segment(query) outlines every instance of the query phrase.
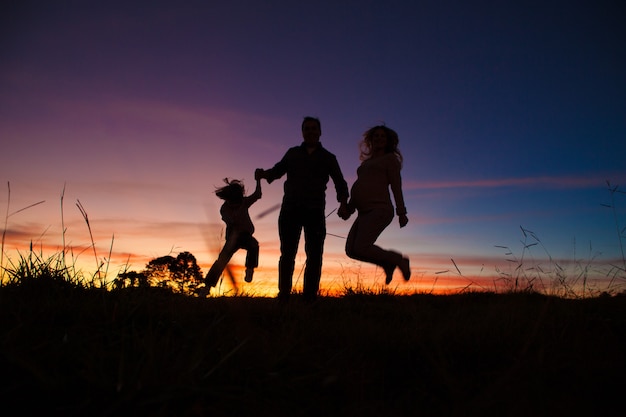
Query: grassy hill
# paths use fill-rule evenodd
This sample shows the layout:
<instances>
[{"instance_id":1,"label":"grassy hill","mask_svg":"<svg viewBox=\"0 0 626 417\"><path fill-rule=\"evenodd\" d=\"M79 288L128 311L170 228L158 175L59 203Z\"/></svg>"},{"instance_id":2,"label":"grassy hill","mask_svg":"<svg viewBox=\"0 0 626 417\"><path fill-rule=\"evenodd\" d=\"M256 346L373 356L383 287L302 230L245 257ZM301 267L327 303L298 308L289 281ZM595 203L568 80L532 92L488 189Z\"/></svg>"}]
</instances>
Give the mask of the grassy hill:
<instances>
[{"instance_id":1,"label":"grassy hill","mask_svg":"<svg viewBox=\"0 0 626 417\"><path fill-rule=\"evenodd\" d=\"M392 296L352 293L339 298L322 297L313 305L296 298L282 305L274 299L250 297L195 298L153 288L106 291L61 285L41 279L31 284L0 286L0 315L2 402L5 410L20 410L14 415L39 412L46 415L149 416L317 416L496 415L501 416L624 415L622 382L626 371L626 296L571 300L530 293Z\"/></svg>"}]
</instances>

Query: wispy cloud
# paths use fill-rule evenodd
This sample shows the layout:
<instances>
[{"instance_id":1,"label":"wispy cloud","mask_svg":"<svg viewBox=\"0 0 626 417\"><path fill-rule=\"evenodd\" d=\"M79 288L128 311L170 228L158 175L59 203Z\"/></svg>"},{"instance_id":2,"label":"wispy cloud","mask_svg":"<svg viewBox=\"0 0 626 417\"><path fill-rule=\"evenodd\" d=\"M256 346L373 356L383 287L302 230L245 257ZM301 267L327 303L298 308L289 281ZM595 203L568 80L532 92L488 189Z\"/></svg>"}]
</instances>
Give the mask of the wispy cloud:
<instances>
[{"instance_id":1,"label":"wispy cloud","mask_svg":"<svg viewBox=\"0 0 626 417\"><path fill-rule=\"evenodd\" d=\"M596 188L606 184L607 179L611 178L611 175L605 175L596 174L587 176L543 176L533 177L511 178L478 179L470 180L422 181L406 181L403 185L406 189L415 190L425 190L459 188L497 188L506 187L529 188L564 189L573 189ZM623 177L623 174L614 174L617 175Z\"/></svg>"}]
</instances>

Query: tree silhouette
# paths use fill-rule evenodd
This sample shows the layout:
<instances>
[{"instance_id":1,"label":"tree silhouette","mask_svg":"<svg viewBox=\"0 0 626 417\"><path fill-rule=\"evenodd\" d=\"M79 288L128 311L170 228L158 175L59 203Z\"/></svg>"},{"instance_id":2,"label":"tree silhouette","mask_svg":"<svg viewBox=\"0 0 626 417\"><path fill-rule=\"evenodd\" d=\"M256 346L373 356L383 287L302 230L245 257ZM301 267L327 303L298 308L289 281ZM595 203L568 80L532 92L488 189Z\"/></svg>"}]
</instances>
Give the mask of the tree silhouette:
<instances>
[{"instance_id":1,"label":"tree silhouette","mask_svg":"<svg viewBox=\"0 0 626 417\"><path fill-rule=\"evenodd\" d=\"M189 252L182 252L177 257L170 265L170 271L172 272L174 281L179 284L179 291L184 292L187 290L192 290L201 282L203 278L201 270L197 263L195 256Z\"/></svg>"},{"instance_id":2,"label":"tree silhouette","mask_svg":"<svg viewBox=\"0 0 626 417\"><path fill-rule=\"evenodd\" d=\"M150 260L144 269L144 273L148 278L150 286L163 286L171 281L172 277L170 266L175 262L175 258L169 255L160 257Z\"/></svg>"},{"instance_id":3,"label":"tree silhouette","mask_svg":"<svg viewBox=\"0 0 626 417\"><path fill-rule=\"evenodd\" d=\"M150 261L147 265L143 273L148 277L151 286L168 287L180 292L185 293L194 290L203 278L201 269L197 264L195 256L189 252L182 252L175 258L169 255L156 258Z\"/></svg>"},{"instance_id":4,"label":"tree silhouette","mask_svg":"<svg viewBox=\"0 0 626 417\"><path fill-rule=\"evenodd\" d=\"M113 280L113 286L115 289L134 288L145 288L150 286L147 276L143 272L130 271L124 272L118 274L117 278Z\"/></svg>"},{"instance_id":5,"label":"tree silhouette","mask_svg":"<svg viewBox=\"0 0 626 417\"><path fill-rule=\"evenodd\" d=\"M185 251L180 253L175 259L173 256L168 255L152 259L147 263L145 268L142 272L126 271L118 274L117 278L113 280L113 288L118 289L131 288L135 287L142 288L151 287L168 288L177 292L184 293L193 293L199 284L203 282L203 275L201 269L198 265L195 256L189 252Z\"/></svg>"}]
</instances>

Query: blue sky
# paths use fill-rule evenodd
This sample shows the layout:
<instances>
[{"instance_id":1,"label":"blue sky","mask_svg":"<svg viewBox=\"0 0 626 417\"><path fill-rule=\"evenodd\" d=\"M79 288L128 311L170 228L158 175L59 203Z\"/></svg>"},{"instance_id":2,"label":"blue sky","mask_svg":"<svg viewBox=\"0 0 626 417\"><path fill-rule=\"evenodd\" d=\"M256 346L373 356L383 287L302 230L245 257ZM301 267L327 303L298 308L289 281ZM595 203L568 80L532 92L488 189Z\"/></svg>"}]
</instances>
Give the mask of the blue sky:
<instances>
[{"instance_id":1,"label":"blue sky","mask_svg":"<svg viewBox=\"0 0 626 417\"><path fill-rule=\"evenodd\" d=\"M212 192L224 177L241 178L251 186L255 167L271 168L289 147L300 143L299 125L304 115L318 116L322 122L322 143L337 156L349 184L355 180L360 135L369 127L383 122L397 131L405 161L402 173L410 223L402 230L394 223L379 240L382 246L401 250L411 257L415 279L443 286L448 275L432 273L455 269L452 258L467 276L490 276L505 256L498 245L520 251L521 226L537 233L550 256L574 262L591 257L608 266L621 258L612 211L601 205L610 203L606 181L622 186L626 181L626 63L624 9L618 1L467 2L445 1L370 1L320 2L309 5L291 1L173 2L8 2L0 14L0 136L2 143L0 178L11 187L10 212L44 199L42 204L9 217L6 252L34 240L54 250L61 243L60 198L63 188L67 236L78 249L90 243L74 203L79 199L88 212L100 254L106 255L114 235L114 259L128 259L134 269L142 269L148 259L183 250L194 252L205 272L213 261L220 240L219 202ZM342 238L328 237L325 268L331 282L354 278L376 282L377 272L345 257ZM257 236L261 243L261 263L257 285L273 289L278 246L275 212L257 220ZM250 210L253 216L280 203L282 184L264 185L264 197ZM344 237L350 225L330 215L328 232ZM626 224L624 202L618 194L618 220ZM0 206L7 207L8 192L1 192ZM330 192L328 212L336 205ZM537 259L546 254L533 247Z\"/></svg>"}]
</instances>

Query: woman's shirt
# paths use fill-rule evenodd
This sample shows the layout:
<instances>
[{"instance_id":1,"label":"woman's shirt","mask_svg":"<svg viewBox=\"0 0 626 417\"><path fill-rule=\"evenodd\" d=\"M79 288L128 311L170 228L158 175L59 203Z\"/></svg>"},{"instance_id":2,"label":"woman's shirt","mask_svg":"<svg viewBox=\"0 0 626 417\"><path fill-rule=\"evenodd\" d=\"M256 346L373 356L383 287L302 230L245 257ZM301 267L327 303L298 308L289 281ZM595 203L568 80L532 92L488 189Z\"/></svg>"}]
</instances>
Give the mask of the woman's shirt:
<instances>
[{"instance_id":1,"label":"woman's shirt","mask_svg":"<svg viewBox=\"0 0 626 417\"><path fill-rule=\"evenodd\" d=\"M350 205L360 211L366 210L379 207L393 207L390 196L389 189L390 185L394 189L401 190L401 178L400 174L401 164L395 154L388 153L381 156L367 159L363 161L357 170L357 179L352 187ZM404 201L401 193L397 193L401 195L394 194L397 207L404 207Z\"/></svg>"}]
</instances>

